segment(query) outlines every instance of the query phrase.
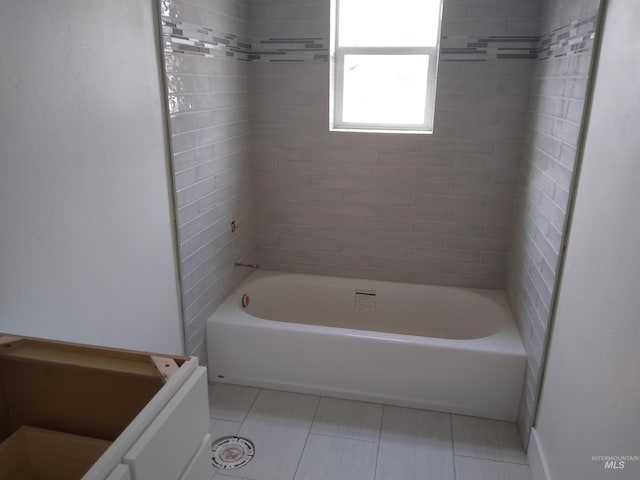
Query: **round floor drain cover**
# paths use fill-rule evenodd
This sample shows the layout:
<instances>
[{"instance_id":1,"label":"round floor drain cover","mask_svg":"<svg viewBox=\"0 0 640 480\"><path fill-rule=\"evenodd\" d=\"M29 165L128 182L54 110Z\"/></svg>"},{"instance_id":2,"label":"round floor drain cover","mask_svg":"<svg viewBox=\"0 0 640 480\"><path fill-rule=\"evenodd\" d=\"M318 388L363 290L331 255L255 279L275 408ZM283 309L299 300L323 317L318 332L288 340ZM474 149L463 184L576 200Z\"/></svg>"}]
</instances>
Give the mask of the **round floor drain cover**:
<instances>
[{"instance_id":1,"label":"round floor drain cover","mask_svg":"<svg viewBox=\"0 0 640 480\"><path fill-rule=\"evenodd\" d=\"M226 436L215 440L212 444L212 462L214 467L225 469L234 469L239 468L247 464L254 456L255 451L253 443L249 440L241 437L233 436Z\"/></svg>"}]
</instances>

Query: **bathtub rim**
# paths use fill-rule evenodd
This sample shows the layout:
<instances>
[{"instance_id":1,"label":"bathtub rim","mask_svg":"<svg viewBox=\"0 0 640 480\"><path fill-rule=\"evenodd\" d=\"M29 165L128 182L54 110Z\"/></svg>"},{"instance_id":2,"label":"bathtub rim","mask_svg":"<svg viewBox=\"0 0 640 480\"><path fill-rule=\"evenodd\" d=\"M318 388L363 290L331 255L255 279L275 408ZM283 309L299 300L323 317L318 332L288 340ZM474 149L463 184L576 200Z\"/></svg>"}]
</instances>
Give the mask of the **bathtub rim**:
<instances>
[{"instance_id":1,"label":"bathtub rim","mask_svg":"<svg viewBox=\"0 0 640 480\"><path fill-rule=\"evenodd\" d=\"M206 322L253 324L264 322L264 328L329 335L335 335L370 339L378 341L423 345L435 348L450 349L460 349L468 351L493 353L498 355L526 357L526 352L506 297L505 292L501 290L481 289L386 281L290 272L263 270L256 270L242 281L211 315ZM418 286L428 288L440 288L488 293L503 304L507 316L499 319L500 326L496 332L485 337L466 339L454 339L355 329L266 319L248 313L240 306L242 297L251 284L259 280L279 276L318 277L328 280L335 279L371 282L379 285L386 284Z\"/></svg>"}]
</instances>

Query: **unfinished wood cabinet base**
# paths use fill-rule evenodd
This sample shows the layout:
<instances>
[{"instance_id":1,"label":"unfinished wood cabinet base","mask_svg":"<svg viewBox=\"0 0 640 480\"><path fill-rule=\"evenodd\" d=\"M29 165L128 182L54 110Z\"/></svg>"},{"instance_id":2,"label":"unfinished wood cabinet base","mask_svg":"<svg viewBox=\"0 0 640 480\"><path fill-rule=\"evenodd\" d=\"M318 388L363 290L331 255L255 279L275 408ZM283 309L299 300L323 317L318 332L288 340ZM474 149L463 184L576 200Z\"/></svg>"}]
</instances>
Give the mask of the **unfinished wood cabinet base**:
<instances>
[{"instance_id":1,"label":"unfinished wood cabinet base","mask_svg":"<svg viewBox=\"0 0 640 480\"><path fill-rule=\"evenodd\" d=\"M0 445L0 480L57 480L63 478L81 478L107 449L111 443L107 441L32 427L22 426Z\"/></svg>"},{"instance_id":2,"label":"unfinished wood cabinet base","mask_svg":"<svg viewBox=\"0 0 640 480\"><path fill-rule=\"evenodd\" d=\"M208 425L208 401L206 397L206 377L194 358L160 355L55 342L0 334L0 480L107 479L114 473L121 476L128 469L122 464L130 449L139 448L140 439L153 438L152 432L163 431L164 422L174 422L175 416L188 417L192 425ZM175 396L184 397L194 388L193 399L188 412L176 407ZM193 431L193 452L188 452L190 459L195 454L206 432L198 428ZM180 475L170 476L165 480L177 480L187 466L186 461L184 467L176 468ZM137 480L148 480L133 471L130 478ZM162 448L171 448L170 438L162 442ZM190 431L182 435L182 449ZM145 472L143 463L137 471Z\"/></svg>"}]
</instances>

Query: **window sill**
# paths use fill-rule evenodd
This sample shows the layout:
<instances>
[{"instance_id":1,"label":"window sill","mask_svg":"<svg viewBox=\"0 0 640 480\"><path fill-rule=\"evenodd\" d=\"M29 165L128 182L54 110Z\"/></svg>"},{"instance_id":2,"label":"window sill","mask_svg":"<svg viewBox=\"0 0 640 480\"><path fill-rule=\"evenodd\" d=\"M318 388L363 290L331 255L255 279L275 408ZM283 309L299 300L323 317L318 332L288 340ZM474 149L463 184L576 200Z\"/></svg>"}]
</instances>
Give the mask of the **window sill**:
<instances>
[{"instance_id":1,"label":"window sill","mask_svg":"<svg viewBox=\"0 0 640 480\"><path fill-rule=\"evenodd\" d=\"M357 133L396 134L408 134L429 135L433 134L433 130L418 130L386 129L369 129L347 128L338 128L330 127L328 131L333 132Z\"/></svg>"}]
</instances>

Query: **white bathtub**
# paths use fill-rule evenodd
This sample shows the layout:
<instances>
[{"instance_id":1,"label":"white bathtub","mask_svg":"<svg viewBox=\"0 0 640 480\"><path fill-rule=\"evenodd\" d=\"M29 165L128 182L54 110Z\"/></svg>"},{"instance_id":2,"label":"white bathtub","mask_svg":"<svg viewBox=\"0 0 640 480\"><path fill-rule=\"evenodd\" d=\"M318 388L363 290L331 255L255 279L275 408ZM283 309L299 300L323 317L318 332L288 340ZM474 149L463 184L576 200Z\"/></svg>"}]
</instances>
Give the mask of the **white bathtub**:
<instances>
[{"instance_id":1,"label":"white bathtub","mask_svg":"<svg viewBox=\"0 0 640 480\"><path fill-rule=\"evenodd\" d=\"M207 334L210 380L435 410L512 421L516 420L526 364L526 355L502 291L468 289L262 271L256 271L241 284L214 313L207 322ZM245 309L242 305L242 295L249 295L249 304Z\"/></svg>"}]
</instances>

